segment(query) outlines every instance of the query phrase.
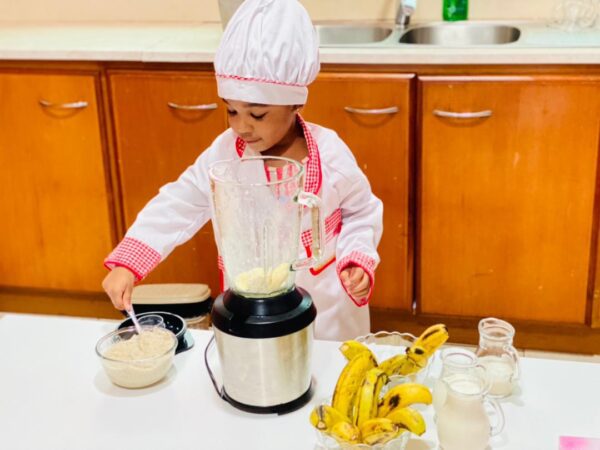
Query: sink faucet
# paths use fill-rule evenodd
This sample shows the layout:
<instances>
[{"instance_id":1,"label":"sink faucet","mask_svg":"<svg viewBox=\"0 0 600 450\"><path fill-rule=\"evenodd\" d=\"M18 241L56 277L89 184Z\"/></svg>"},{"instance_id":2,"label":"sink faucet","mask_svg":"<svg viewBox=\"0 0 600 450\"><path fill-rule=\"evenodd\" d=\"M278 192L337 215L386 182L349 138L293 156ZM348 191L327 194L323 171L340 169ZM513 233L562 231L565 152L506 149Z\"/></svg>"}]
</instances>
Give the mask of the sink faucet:
<instances>
[{"instance_id":1,"label":"sink faucet","mask_svg":"<svg viewBox=\"0 0 600 450\"><path fill-rule=\"evenodd\" d=\"M398 7L395 20L396 25L401 27L405 27L409 25L411 16L414 12L416 8L416 0L398 0Z\"/></svg>"}]
</instances>

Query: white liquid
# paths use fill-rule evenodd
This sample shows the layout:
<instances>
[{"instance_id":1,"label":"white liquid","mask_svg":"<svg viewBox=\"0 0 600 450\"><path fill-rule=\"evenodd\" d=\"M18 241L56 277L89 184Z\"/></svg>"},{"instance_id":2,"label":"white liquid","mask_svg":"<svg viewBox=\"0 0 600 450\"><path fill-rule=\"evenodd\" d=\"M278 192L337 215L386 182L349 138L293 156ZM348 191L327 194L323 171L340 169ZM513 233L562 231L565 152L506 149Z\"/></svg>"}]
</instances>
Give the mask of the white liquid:
<instances>
[{"instance_id":1,"label":"white liquid","mask_svg":"<svg viewBox=\"0 0 600 450\"><path fill-rule=\"evenodd\" d=\"M456 375L446 378L451 389L444 387L443 391L438 389L438 400L442 394L446 399L441 405L437 417L437 428L440 445L444 450L484 450L488 444L490 436L490 423L483 406L483 399L481 394L482 390L481 384L463 375Z\"/></svg>"},{"instance_id":2,"label":"white liquid","mask_svg":"<svg viewBox=\"0 0 600 450\"><path fill-rule=\"evenodd\" d=\"M436 380L434 385L432 394L433 398L433 404L435 415L439 414L439 412L444 404L446 400L447 392L446 384L440 379Z\"/></svg>"},{"instance_id":3,"label":"white liquid","mask_svg":"<svg viewBox=\"0 0 600 450\"><path fill-rule=\"evenodd\" d=\"M512 359L507 355L498 356L491 355L480 357L479 360L480 364L486 368L488 377L490 378L491 386L489 393L489 395L499 397L504 397L512 394L514 387L514 383L515 365Z\"/></svg>"},{"instance_id":4,"label":"white liquid","mask_svg":"<svg viewBox=\"0 0 600 450\"><path fill-rule=\"evenodd\" d=\"M462 374L456 374L444 378L444 382L440 379L436 380L434 385L432 394L433 398L433 405L436 416L437 415L447 400L448 390L446 383L452 384L454 390L462 394L468 394L472 395L481 392L481 387L470 379L468 375Z\"/></svg>"}]
</instances>

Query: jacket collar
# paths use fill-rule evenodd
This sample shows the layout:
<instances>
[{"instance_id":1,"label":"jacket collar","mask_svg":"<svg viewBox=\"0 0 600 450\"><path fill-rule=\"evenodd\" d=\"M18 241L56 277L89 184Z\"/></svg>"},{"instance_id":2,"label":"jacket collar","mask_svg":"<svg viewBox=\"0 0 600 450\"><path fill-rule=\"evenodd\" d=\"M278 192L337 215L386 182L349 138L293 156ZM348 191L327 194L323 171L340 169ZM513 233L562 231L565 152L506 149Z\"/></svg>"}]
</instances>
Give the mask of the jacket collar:
<instances>
[{"instance_id":1,"label":"jacket collar","mask_svg":"<svg viewBox=\"0 0 600 450\"><path fill-rule=\"evenodd\" d=\"M306 173L305 175L304 190L317 195L322 185L322 175L320 157L318 147L316 141L312 135L307 124L302 117L298 113L297 119L303 129L303 133L307 144L308 152L308 160L305 167ZM235 145L238 156L243 157L247 143L239 137L237 137Z\"/></svg>"}]
</instances>

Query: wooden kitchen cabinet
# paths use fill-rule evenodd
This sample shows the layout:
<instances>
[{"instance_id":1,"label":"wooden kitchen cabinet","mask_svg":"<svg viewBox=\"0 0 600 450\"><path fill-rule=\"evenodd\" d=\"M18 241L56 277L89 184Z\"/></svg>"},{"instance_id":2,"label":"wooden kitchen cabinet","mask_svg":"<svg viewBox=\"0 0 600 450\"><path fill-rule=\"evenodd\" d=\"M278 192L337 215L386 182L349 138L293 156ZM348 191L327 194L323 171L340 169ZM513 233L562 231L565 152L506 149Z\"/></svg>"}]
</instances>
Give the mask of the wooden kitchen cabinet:
<instances>
[{"instance_id":1,"label":"wooden kitchen cabinet","mask_svg":"<svg viewBox=\"0 0 600 450\"><path fill-rule=\"evenodd\" d=\"M0 208L4 215L0 223L0 286L10 287L88 292L99 292L105 271L101 261L112 247L112 216L109 206L106 173L104 169L103 142L98 111L97 88L99 83L96 75L39 73L0 71Z\"/></svg>"},{"instance_id":2,"label":"wooden kitchen cabinet","mask_svg":"<svg viewBox=\"0 0 600 450\"><path fill-rule=\"evenodd\" d=\"M403 310L410 310L412 306L412 263L411 219L409 210L410 156L411 79L415 76L408 74L376 74L322 73L309 88L309 98L302 114L307 120L335 130L351 149L359 165L369 179L373 192L384 202L384 232L379 248L381 263L377 269L374 294L371 304L376 307Z\"/></svg>"},{"instance_id":3,"label":"wooden kitchen cabinet","mask_svg":"<svg viewBox=\"0 0 600 450\"><path fill-rule=\"evenodd\" d=\"M498 316L514 319L577 323L585 323L587 309L592 305L587 293L591 275L594 214L600 129L600 76L420 76L420 155L418 167L417 300L421 313L466 316ZM474 113L483 117L469 118L463 113Z\"/></svg>"},{"instance_id":4,"label":"wooden kitchen cabinet","mask_svg":"<svg viewBox=\"0 0 600 450\"><path fill-rule=\"evenodd\" d=\"M167 182L174 181L211 143L227 127L225 109L217 94L215 78L212 73L153 71L117 71L109 73L110 94L113 110L116 150L122 197L122 204L125 226L130 226L143 206L158 193L158 189ZM150 283L173 282L200 282L209 284L214 294L219 293L219 278L217 266L217 253L211 226L207 224L190 241L175 249L171 255L155 269L146 280Z\"/></svg>"}]
</instances>

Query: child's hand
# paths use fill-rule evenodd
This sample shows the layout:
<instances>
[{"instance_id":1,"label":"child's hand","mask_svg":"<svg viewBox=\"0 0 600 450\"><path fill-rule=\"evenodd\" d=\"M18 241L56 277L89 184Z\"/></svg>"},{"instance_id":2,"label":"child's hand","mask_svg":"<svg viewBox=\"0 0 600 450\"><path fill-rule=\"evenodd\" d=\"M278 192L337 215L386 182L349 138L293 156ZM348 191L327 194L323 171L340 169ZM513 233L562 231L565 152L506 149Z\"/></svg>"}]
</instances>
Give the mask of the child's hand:
<instances>
[{"instance_id":1,"label":"child's hand","mask_svg":"<svg viewBox=\"0 0 600 450\"><path fill-rule=\"evenodd\" d=\"M131 309L131 297L135 280L135 276L131 271L124 267L114 267L102 282L102 286L110 298L115 308L121 310Z\"/></svg>"},{"instance_id":2,"label":"child's hand","mask_svg":"<svg viewBox=\"0 0 600 450\"><path fill-rule=\"evenodd\" d=\"M354 265L343 270L340 274L341 281L349 294L356 299L363 299L368 295L370 288L370 279L366 272L360 267Z\"/></svg>"}]
</instances>

